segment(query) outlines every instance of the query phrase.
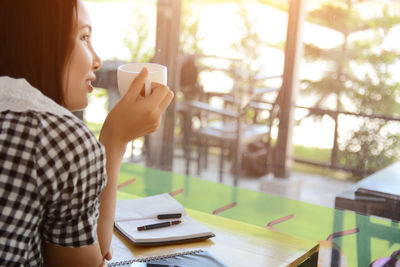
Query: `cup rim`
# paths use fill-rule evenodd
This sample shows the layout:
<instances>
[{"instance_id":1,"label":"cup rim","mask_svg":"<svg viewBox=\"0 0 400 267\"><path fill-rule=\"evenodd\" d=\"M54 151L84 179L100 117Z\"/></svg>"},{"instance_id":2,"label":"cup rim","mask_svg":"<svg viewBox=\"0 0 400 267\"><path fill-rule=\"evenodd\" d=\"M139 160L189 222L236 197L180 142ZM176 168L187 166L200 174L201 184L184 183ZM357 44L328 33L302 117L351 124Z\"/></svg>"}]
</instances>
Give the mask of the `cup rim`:
<instances>
[{"instance_id":1,"label":"cup rim","mask_svg":"<svg viewBox=\"0 0 400 267\"><path fill-rule=\"evenodd\" d=\"M164 65L156 63L148 63L134 62L132 63L128 63L118 66L118 71L120 71L130 73L139 73L142 69L144 67L148 66L152 66L152 69L149 69L148 67L148 71L152 73L155 72L161 72L165 70L167 68ZM134 65L138 66L138 69L136 70L128 70L124 68L132 65Z\"/></svg>"}]
</instances>

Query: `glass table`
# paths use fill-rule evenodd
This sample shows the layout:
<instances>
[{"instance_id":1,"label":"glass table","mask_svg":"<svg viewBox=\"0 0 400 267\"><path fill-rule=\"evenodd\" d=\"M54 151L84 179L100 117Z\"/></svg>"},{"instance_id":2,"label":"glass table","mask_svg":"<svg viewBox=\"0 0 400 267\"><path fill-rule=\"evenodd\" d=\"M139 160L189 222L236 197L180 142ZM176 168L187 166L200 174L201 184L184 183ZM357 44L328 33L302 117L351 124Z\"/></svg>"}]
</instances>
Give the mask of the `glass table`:
<instances>
[{"instance_id":1,"label":"glass table","mask_svg":"<svg viewBox=\"0 0 400 267\"><path fill-rule=\"evenodd\" d=\"M324 266L331 266L330 262L333 258L332 266L368 266L371 261L384 257L388 257L395 251L400 249L400 224L375 217L361 215L350 211L346 211L324 207L277 196L208 181L127 163L122 163L119 179L119 192L123 194L130 194L141 197L168 192L188 209L226 218L290 235L294 237L320 243L319 258L319 265ZM380 235L370 235L375 231L380 231Z\"/></svg>"}]
</instances>

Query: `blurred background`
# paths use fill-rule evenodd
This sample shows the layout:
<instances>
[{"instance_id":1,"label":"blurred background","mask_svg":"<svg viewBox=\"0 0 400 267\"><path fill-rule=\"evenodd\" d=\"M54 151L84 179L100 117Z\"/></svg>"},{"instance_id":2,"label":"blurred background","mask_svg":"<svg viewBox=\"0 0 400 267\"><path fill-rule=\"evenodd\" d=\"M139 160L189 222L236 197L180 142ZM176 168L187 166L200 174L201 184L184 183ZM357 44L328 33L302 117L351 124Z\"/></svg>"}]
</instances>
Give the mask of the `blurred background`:
<instances>
[{"instance_id":1,"label":"blurred background","mask_svg":"<svg viewBox=\"0 0 400 267\"><path fill-rule=\"evenodd\" d=\"M333 208L335 196L363 178L398 161L400 157L400 64L400 5L397 1L307 0L301 42L304 47L298 69L298 79L293 110L290 161L290 173L295 189L283 191L272 186L265 187L265 183L276 173L276 154L274 150L279 135L280 103L285 100L281 92L285 63L285 51L287 40L289 1L267 0L230 1L226 0L181 0L180 13L169 10L171 16L180 15L179 52L176 62L179 72L179 88L172 88L175 92L173 137L167 145L174 155L172 165L166 168L153 166L179 173L274 194L282 194L288 197ZM89 107L84 111L83 119L97 135L107 113L119 98L116 82L116 66L125 62L153 62L157 51L157 20L160 4L155 0L85 0L93 23L93 46L104 62L103 70L99 72L98 86L90 97ZM125 161L149 166L148 156L150 139L140 138L131 142L125 156ZM237 125L260 126L265 128L252 128L252 138L234 135ZM230 132L221 132L221 123L233 118L238 114L241 122L228 122L236 128Z\"/></svg>"}]
</instances>

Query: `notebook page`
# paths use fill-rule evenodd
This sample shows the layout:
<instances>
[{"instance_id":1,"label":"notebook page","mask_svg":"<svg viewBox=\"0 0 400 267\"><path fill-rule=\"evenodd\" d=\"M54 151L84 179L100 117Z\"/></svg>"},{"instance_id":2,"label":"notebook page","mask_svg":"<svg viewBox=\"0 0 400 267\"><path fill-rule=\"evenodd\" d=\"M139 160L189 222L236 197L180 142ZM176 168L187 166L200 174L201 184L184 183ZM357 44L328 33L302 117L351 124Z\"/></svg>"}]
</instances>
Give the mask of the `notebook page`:
<instances>
[{"instance_id":1,"label":"notebook page","mask_svg":"<svg viewBox=\"0 0 400 267\"><path fill-rule=\"evenodd\" d=\"M116 222L120 221L133 220L152 219L156 218L158 214L175 213L182 213L182 215L186 215L186 211L182 205L167 193L157 195L144 198L133 199L129 200L123 200L117 201L115 215L115 220Z\"/></svg>"}]
</instances>

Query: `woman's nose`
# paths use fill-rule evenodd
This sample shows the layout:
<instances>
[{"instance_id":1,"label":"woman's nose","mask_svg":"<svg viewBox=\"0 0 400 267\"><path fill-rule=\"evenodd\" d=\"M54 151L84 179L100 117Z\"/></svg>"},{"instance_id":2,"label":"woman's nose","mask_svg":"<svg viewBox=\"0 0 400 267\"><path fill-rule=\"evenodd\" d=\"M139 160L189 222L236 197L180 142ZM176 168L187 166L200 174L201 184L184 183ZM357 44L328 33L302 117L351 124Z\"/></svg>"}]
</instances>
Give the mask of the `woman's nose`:
<instances>
[{"instance_id":1,"label":"woman's nose","mask_svg":"<svg viewBox=\"0 0 400 267\"><path fill-rule=\"evenodd\" d=\"M102 65L102 61L98 55L97 56L96 52L93 51L93 67L94 71L96 71L100 69Z\"/></svg>"}]
</instances>

